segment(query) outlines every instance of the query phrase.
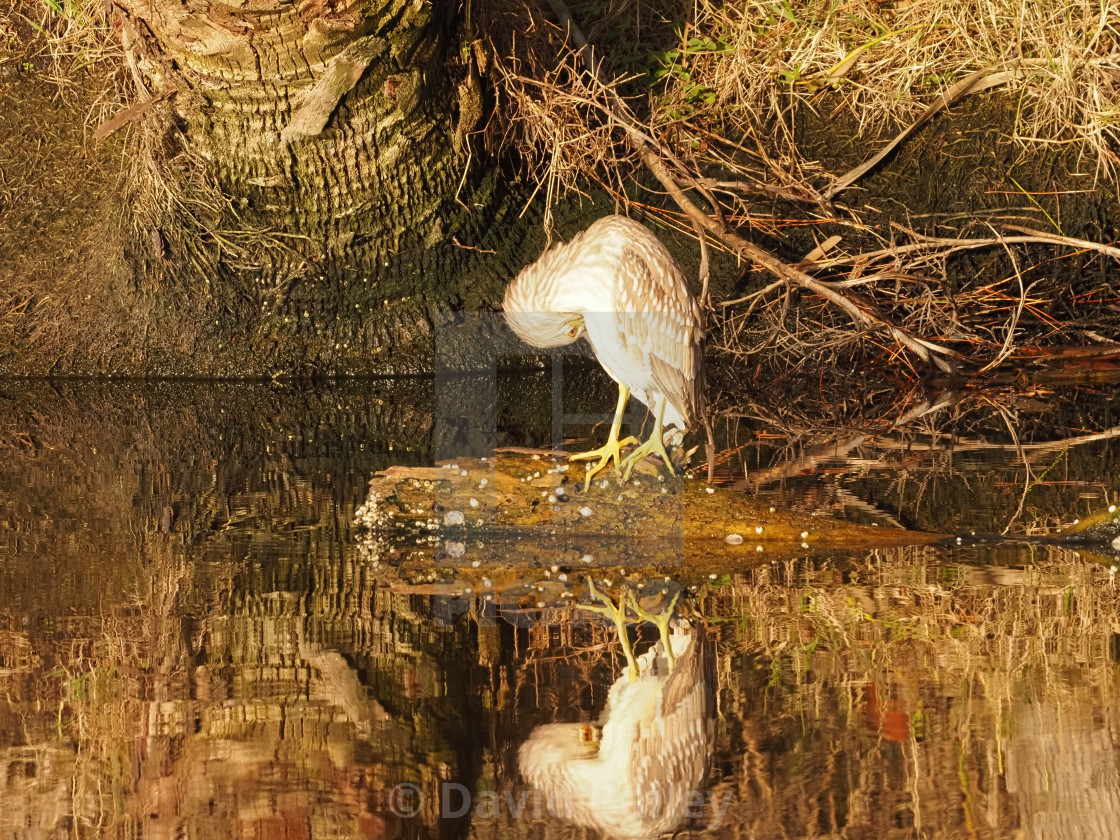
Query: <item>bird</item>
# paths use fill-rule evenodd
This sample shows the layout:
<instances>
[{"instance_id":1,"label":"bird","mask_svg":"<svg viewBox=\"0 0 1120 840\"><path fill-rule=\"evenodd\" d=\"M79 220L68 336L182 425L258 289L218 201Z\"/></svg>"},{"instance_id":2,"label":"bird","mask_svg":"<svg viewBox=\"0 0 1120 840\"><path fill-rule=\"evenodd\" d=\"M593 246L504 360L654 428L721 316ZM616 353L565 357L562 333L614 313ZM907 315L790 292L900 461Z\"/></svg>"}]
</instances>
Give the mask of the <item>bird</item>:
<instances>
[{"instance_id":1,"label":"bird","mask_svg":"<svg viewBox=\"0 0 1120 840\"><path fill-rule=\"evenodd\" d=\"M702 413L704 383L703 330L700 308L679 265L658 238L640 223L619 214L599 219L568 242L556 245L519 273L506 289L502 308L507 323L524 342L538 348L565 346L585 335L605 371L618 385L618 402L607 441L601 448L569 455L572 460L599 460L587 468L585 491L595 476L613 460L615 469L626 481L635 463L650 454L660 455L672 475L676 473L663 443L663 425L676 426L683 432L696 422ZM633 436L618 440L623 416L631 394L653 411L656 422L651 436L621 460L621 449L640 442Z\"/></svg>"},{"instance_id":2,"label":"bird","mask_svg":"<svg viewBox=\"0 0 1120 840\"><path fill-rule=\"evenodd\" d=\"M715 731L715 713L705 629L698 621L670 620L675 599L657 622L662 638L644 654L634 657L626 641L624 647L629 665L610 687L604 711L596 723L562 723L537 726L518 750L520 773L533 789L545 795L549 812L583 827L595 828L614 840L650 840L679 827L692 813L698 794L708 772ZM641 610L632 592L624 591L617 607L592 585L592 594L604 603L603 612L617 614L624 639L627 609Z\"/></svg>"}]
</instances>

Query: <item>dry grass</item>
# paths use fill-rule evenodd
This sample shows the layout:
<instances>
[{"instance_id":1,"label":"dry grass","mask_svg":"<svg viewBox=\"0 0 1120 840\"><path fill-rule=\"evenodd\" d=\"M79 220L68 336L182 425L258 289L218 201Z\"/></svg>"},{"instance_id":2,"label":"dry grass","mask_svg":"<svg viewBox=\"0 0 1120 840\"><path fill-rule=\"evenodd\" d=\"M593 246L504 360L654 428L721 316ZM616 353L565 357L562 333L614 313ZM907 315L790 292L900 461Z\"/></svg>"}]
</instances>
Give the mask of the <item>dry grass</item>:
<instances>
[{"instance_id":1,"label":"dry grass","mask_svg":"<svg viewBox=\"0 0 1120 840\"><path fill-rule=\"evenodd\" d=\"M92 127L121 107L126 93L124 51L107 15L105 3L100 0L43 0L39 2L21 2L17 0L0 12L0 34L13 38L29 27L38 36L28 45L36 60L39 78L54 86L58 95L89 97L91 74L99 80L101 91L94 98L87 122Z\"/></svg>"},{"instance_id":2,"label":"dry grass","mask_svg":"<svg viewBox=\"0 0 1120 840\"><path fill-rule=\"evenodd\" d=\"M720 4L698 0L692 24L673 53L671 68L659 90L663 105L682 109L706 95L719 113L742 131L758 120L780 119L791 107L808 106L856 118L864 133L873 136L911 122L937 94L966 74L987 68L1013 68L1022 60L1032 62L1012 88L1019 100L1014 140L1026 144L1078 143L1097 172L1116 175L1117 118L1120 114L1120 14L1112 3L947 3L931 0L886 5L870 2L789 4L740 3ZM678 70L687 68L690 78L683 80Z\"/></svg>"},{"instance_id":3,"label":"dry grass","mask_svg":"<svg viewBox=\"0 0 1120 840\"><path fill-rule=\"evenodd\" d=\"M653 9L633 1L571 8L596 52L590 61L571 50L580 40L521 0L506 0L479 26L499 89L497 115L488 128L495 145L516 149L549 208L566 192L596 182L620 203L639 201L633 182L647 166L684 211L673 224L681 229L717 219L709 229L722 243L780 279L718 308L709 319L710 344L753 364L757 355L789 370L876 357L913 366L912 380L930 369L987 371L1007 363L1027 343L1096 344L1120 341L1113 290L1100 267L1120 258L1120 250L1064 236L1062 210L1076 218L1076 187L1069 198L1051 191L1068 187L1040 171L1041 193L1031 193L1010 175L990 174L993 181L1008 184L1002 212L978 209L911 221L905 212L831 203L832 196L861 179L864 169L833 179L799 147L793 128L809 108L817 126L835 123L856 134L856 161L893 148L883 138L914 126L981 90L1006 89L1012 97L1011 140L1023 146L1058 151L1085 176L1084 188L1117 176L1120 104L1120 16L1111 4L1026 4L1013 8L923 0L892 6L874 3L716 3L705 0ZM746 229L788 234L793 225L841 235L791 270L738 235ZM972 171L955 171L950 159L978 159L978 133L959 151L944 149L945 177L968 183ZM794 219L767 218L758 198L786 200ZM921 202L923 190L939 191L932 179L896 200ZM980 186L960 202L988 200ZM689 197L665 182L667 170Z\"/></svg>"},{"instance_id":4,"label":"dry grass","mask_svg":"<svg viewBox=\"0 0 1120 840\"><path fill-rule=\"evenodd\" d=\"M827 118L851 121L870 140L913 122L937 96L966 75L986 69L1019 71L1008 87L1017 99L1013 139L1025 146L1077 146L1088 170L1110 179L1118 173L1120 137L1120 12L1110 3L1042 4L946 3L937 0L917 0L900 4L811 2L802 4L698 1L658 14L635 3L614 3L575 15L595 45L613 31L615 43L607 46L608 77L617 78L652 136L675 140L677 154L745 172L759 165L785 177L806 174L788 127L792 110L810 107ZM578 175L617 186L618 153L610 141L616 127L599 106L606 100L566 46L562 30L517 0L510 0L481 25L493 53L501 90L504 137L521 151L529 150L549 186L574 187Z\"/></svg>"}]
</instances>

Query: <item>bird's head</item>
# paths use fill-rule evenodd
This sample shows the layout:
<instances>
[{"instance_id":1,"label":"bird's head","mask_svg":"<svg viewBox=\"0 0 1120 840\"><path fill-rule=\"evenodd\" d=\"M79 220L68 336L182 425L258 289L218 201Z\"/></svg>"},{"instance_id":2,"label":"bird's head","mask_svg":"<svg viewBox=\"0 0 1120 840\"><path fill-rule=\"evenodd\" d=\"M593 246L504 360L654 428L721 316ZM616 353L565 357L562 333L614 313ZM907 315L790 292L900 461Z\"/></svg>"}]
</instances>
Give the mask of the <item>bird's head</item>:
<instances>
[{"instance_id":1,"label":"bird's head","mask_svg":"<svg viewBox=\"0 0 1120 840\"><path fill-rule=\"evenodd\" d=\"M562 246L548 251L535 263L522 270L506 289L503 302L503 311L507 322L516 334L526 343L539 348L549 348L572 344L584 331L584 320L578 294L573 296L573 284L566 281L564 256L566 247Z\"/></svg>"},{"instance_id":2,"label":"bird's head","mask_svg":"<svg viewBox=\"0 0 1120 840\"><path fill-rule=\"evenodd\" d=\"M577 340L584 331L584 320L581 314L573 313L534 311L521 311L509 308L507 295L507 303L504 313L505 319L514 332L526 343L539 348L549 348L570 344Z\"/></svg>"}]
</instances>

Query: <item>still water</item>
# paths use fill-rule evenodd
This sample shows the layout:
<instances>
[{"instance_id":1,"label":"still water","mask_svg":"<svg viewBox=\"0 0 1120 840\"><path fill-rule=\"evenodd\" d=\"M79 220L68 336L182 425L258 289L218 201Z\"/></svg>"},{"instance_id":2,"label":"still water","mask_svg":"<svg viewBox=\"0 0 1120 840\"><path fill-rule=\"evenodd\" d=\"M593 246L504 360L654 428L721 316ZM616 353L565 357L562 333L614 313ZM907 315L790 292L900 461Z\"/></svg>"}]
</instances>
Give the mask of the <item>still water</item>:
<instances>
[{"instance_id":1,"label":"still water","mask_svg":"<svg viewBox=\"0 0 1120 840\"><path fill-rule=\"evenodd\" d=\"M682 591L672 670L652 623L629 629L641 679L631 684L617 630L595 612L573 609L589 568L557 564L495 569L476 558L452 590L447 569L420 574L370 554L368 536L353 524L373 473L393 465L428 465L459 447L547 444L555 434L548 376L520 375L498 379L488 430L456 427L446 405L479 401L477 384L401 379L306 387L254 384L1 383L0 414L0 838L267 838L652 837L669 829L718 838L1120 837L1120 607L1112 549L1033 544L933 546L728 559L725 568L612 568L609 556L596 558L594 577L617 600L625 579L653 614ZM1111 409L1116 385L1050 388L1044 396L965 394L889 422L778 426L734 405L718 425L721 482L785 510L949 533L1041 533L1117 503L1120 468ZM613 406L612 386L593 373L571 380L581 405Z\"/></svg>"}]
</instances>

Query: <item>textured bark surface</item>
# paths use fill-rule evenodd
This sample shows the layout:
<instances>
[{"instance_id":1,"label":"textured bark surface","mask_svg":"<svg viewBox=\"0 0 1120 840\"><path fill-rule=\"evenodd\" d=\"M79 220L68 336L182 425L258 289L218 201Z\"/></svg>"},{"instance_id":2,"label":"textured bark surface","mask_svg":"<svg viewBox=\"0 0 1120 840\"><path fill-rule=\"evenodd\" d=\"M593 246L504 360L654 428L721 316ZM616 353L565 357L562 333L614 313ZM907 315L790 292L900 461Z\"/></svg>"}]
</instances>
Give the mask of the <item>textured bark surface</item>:
<instances>
[{"instance_id":1,"label":"textured bark surface","mask_svg":"<svg viewBox=\"0 0 1120 840\"><path fill-rule=\"evenodd\" d=\"M174 86L178 91L173 106L195 150L210 162L213 177L251 221L263 221L317 244L334 268L357 268L368 255L397 252L404 248L435 245L447 238L443 212L467 163L467 144L448 142L455 128L449 121L455 87L445 68L456 27L455 8L443 3L387 2L248 2L236 7L217 3L139 0L124 4L132 16L130 29L152 33L142 41L149 56L158 50L162 60L140 63L141 76L155 94Z\"/></svg>"},{"instance_id":2,"label":"textured bark surface","mask_svg":"<svg viewBox=\"0 0 1120 840\"><path fill-rule=\"evenodd\" d=\"M96 282L60 317L88 323L84 339L43 350L27 335L0 364L10 373L100 373L142 375L265 377L431 371L433 332L447 311L488 309L513 271L539 247L520 225L505 221L509 190L491 162L483 161L468 135L481 113L477 73L467 71L456 4L441 2L250 2L234 7L216 3L136 0L118 8L117 20L139 96L161 98L141 123L129 204L119 212L134 228L123 244L101 233L97 246L126 254L128 265L117 282Z\"/></svg>"}]
</instances>

